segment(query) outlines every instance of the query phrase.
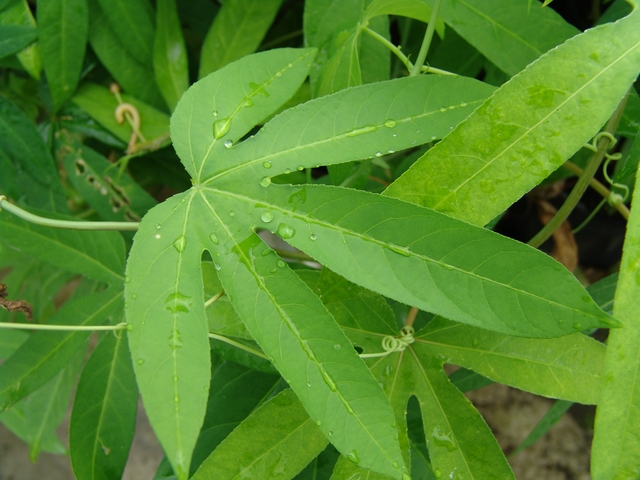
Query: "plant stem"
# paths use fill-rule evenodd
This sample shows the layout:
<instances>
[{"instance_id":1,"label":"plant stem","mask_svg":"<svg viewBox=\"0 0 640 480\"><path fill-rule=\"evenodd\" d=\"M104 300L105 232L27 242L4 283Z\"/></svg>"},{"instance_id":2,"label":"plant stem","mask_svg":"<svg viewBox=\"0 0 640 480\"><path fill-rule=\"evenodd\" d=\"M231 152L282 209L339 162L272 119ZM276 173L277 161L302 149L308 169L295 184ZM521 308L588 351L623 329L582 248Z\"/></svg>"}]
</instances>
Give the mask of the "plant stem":
<instances>
[{"instance_id":1,"label":"plant stem","mask_svg":"<svg viewBox=\"0 0 640 480\"><path fill-rule=\"evenodd\" d=\"M425 61L432 40L441 0L435 0L432 7L432 11L422 45L415 63L410 72L410 76L416 76L421 72L421 68Z\"/></svg>"},{"instance_id":2,"label":"plant stem","mask_svg":"<svg viewBox=\"0 0 640 480\"><path fill-rule=\"evenodd\" d=\"M402 51L391 42L385 38L381 35L367 27L363 27L363 31L371 36L380 42L384 45L400 59L403 64L404 64L408 71L412 71L413 65L408 58Z\"/></svg>"},{"instance_id":3,"label":"plant stem","mask_svg":"<svg viewBox=\"0 0 640 480\"><path fill-rule=\"evenodd\" d=\"M406 318L405 325L406 326L413 326L414 322L419 311L419 309L415 307L412 307L408 313Z\"/></svg>"},{"instance_id":4,"label":"plant stem","mask_svg":"<svg viewBox=\"0 0 640 480\"><path fill-rule=\"evenodd\" d=\"M136 231L139 226L139 222L107 222L75 221L51 219L35 215L9 202L4 195L0 195L0 211L4 209L13 214L29 222L34 224L56 228L72 229L77 230L107 230L130 231Z\"/></svg>"},{"instance_id":5,"label":"plant stem","mask_svg":"<svg viewBox=\"0 0 640 480\"><path fill-rule=\"evenodd\" d=\"M254 355L258 356L267 360L271 360L261 352L258 351L239 342L237 342L226 337L212 333L208 333L209 338L215 339L231 345L241 349Z\"/></svg>"},{"instance_id":6,"label":"plant stem","mask_svg":"<svg viewBox=\"0 0 640 480\"><path fill-rule=\"evenodd\" d=\"M205 302L204 307L205 305L205 309L207 308L216 301L224 295L225 293L223 290Z\"/></svg>"},{"instance_id":7,"label":"plant stem","mask_svg":"<svg viewBox=\"0 0 640 480\"><path fill-rule=\"evenodd\" d=\"M612 192L603 184L598 180L593 177L590 181L589 185L605 199L609 198ZM614 203L613 206L627 221L629 219L630 211L627 206L623 203ZM580 177L584 170L577 165L572 162L568 161L562 166L565 168Z\"/></svg>"},{"instance_id":8,"label":"plant stem","mask_svg":"<svg viewBox=\"0 0 640 480\"><path fill-rule=\"evenodd\" d=\"M581 198L601 164L610 143L610 139L603 135L598 142L597 150L591 157L586 167L578 178L579 179L564 203L555 215L527 244L537 248L553 235L553 233L566 220ZM618 106L605 126L604 131L611 134L615 133L628 99L628 94L623 98Z\"/></svg>"},{"instance_id":9,"label":"plant stem","mask_svg":"<svg viewBox=\"0 0 640 480\"><path fill-rule=\"evenodd\" d=\"M128 329L128 324L123 322L116 325L98 326L84 326L62 325L37 324L0 322L0 328L11 329L45 330L52 331L112 331Z\"/></svg>"}]
</instances>

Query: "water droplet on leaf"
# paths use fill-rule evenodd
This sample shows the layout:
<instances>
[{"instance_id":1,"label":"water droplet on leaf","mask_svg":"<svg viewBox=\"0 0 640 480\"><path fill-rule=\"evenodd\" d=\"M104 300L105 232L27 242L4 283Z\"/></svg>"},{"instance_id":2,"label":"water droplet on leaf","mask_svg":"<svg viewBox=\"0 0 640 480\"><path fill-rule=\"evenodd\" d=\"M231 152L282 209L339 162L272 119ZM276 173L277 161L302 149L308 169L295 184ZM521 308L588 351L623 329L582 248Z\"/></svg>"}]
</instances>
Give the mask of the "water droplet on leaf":
<instances>
[{"instance_id":1,"label":"water droplet on leaf","mask_svg":"<svg viewBox=\"0 0 640 480\"><path fill-rule=\"evenodd\" d=\"M216 245L219 245L219 240L216 234L214 233L213 232L210 236L211 241Z\"/></svg>"},{"instance_id":2,"label":"water droplet on leaf","mask_svg":"<svg viewBox=\"0 0 640 480\"><path fill-rule=\"evenodd\" d=\"M221 119L214 122L213 127L213 134L215 139L218 139L224 136L229 131L231 122L227 117L226 119Z\"/></svg>"},{"instance_id":3,"label":"water droplet on leaf","mask_svg":"<svg viewBox=\"0 0 640 480\"><path fill-rule=\"evenodd\" d=\"M286 263L284 261L280 260L277 261L277 266L281 268L285 267Z\"/></svg>"},{"instance_id":4,"label":"water droplet on leaf","mask_svg":"<svg viewBox=\"0 0 640 480\"><path fill-rule=\"evenodd\" d=\"M271 183L271 178L268 176L266 176L261 179L260 184L264 187L266 187L270 185Z\"/></svg>"},{"instance_id":5,"label":"water droplet on leaf","mask_svg":"<svg viewBox=\"0 0 640 480\"><path fill-rule=\"evenodd\" d=\"M346 456L348 460L355 464L358 464L359 462L359 458L357 452L354 450L353 450L348 453L347 454Z\"/></svg>"},{"instance_id":6,"label":"water droplet on leaf","mask_svg":"<svg viewBox=\"0 0 640 480\"><path fill-rule=\"evenodd\" d=\"M229 149L230 148L233 146L233 141L229 139L224 142L224 146Z\"/></svg>"},{"instance_id":7,"label":"water droplet on leaf","mask_svg":"<svg viewBox=\"0 0 640 480\"><path fill-rule=\"evenodd\" d=\"M176 250L180 253L181 253L185 250L186 246L186 237L185 235L181 235L174 241L173 245Z\"/></svg>"},{"instance_id":8,"label":"water droplet on leaf","mask_svg":"<svg viewBox=\"0 0 640 480\"><path fill-rule=\"evenodd\" d=\"M145 362L145 360L141 358L137 359L137 364L139 365L143 365Z\"/></svg>"},{"instance_id":9,"label":"water droplet on leaf","mask_svg":"<svg viewBox=\"0 0 640 480\"><path fill-rule=\"evenodd\" d=\"M267 211L262 213L260 219L261 217L262 222L266 223L270 223L273 219L273 215L271 212ZM264 250L268 253L270 251L266 250Z\"/></svg>"},{"instance_id":10,"label":"water droplet on leaf","mask_svg":"<svg viewBox=\"0 0 640 480\"><path fill-rule=\"evenodd\" d=\"M384 126L388 128L393 128L396 126L397 122L394 120L389 119L384 122Z\"/></svg>"},{"instance_id":11,"label":"water droplet on leaf","mask_svg":"<svg viewBox=\"0 0 640 480\"><path fill-rule=\"evenodd\" d=\"M295 229L287 224L281 223L278 227L277 232L278 236L285 240L294 237L295 233Z\"/></svg>"},{"instance_id":12,"label":"water droplet on leaf","mask_svg":"<svg viewBox=\"0 0 640 480\"><path fill-rule=\"evenodd\" d=\"M263 167L267 169L269 169L273 166L272 165L270 161L267 161L263 162Z\"/></svg>"}]
</instances>

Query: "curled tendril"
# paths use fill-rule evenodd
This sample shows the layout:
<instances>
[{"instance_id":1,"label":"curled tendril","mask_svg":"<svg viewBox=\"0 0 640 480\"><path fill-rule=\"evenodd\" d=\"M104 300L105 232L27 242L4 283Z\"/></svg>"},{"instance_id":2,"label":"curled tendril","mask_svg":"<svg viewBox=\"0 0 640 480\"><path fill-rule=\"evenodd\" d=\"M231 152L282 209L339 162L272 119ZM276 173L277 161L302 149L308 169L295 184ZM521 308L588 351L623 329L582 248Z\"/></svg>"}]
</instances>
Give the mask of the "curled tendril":
<instances>
[{"instance_id":1,"label":"curled tendril","mask_svg":"<svg viewBox=\"0 0 640 480\"><path fill-rule=\"evenodd\" d=\"M412 326L405 325L401 330L399 336L393 336L389 335L382 338L382 347L385 351L380 353L364 354L359 355L362 358L369 358L384 357L392 353L405 351L406 347L413 343L415 340L413 334L416 332Z\"/></svg>"},{"instance_id":2,"label":"curled tendril","mask_svg":"<svg viewBox=\"0 0 640 480\"><path fill-rule=\"evenodd\" d=\"M628 197L629 191L628 187L626 185L614 182L607 173L608 166L611 161L617 161L622 157L621 153L610 154L606 151L604 155L606 159L603 166L603 175L612 188L615 187L624 191L624 194L612 192L606 200L611 206L614 206L625 202ZM617 140L610 132L602 131L595 135L591 142L584 145L584 147L594 152L598 151L597 143L604 137L609 140L610 144L607 148L607 151L616 146Z\"/></svg>"},{"instance_id":3,"label":"curled tendril","mask_svg":"<svg viewBox=\"0 0 640 480\"><path fill-rule=\"evenodd\" d=\"M129 154L134 153L137 149L137 141L139 137L142 141L146 141L140 132L141 120L140 114L134 105L127 103L120 103L114 112L116 121L120 124L124 123L125 120L128 120L132 128L130 139L127 148L127 153Z\"/></svg>"}]
</instances>

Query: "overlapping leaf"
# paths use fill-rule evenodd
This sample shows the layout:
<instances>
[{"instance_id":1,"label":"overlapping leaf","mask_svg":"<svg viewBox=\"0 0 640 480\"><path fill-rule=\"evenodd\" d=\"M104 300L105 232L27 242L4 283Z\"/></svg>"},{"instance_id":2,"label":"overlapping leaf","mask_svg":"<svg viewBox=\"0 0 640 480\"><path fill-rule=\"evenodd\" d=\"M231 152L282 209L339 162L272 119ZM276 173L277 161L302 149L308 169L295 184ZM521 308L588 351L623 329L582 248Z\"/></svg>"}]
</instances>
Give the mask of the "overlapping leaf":
<instances>
[{"instance_id":1,"label":"overlapping leaf","mask_svg":"<svg viewBox=\"0 0 640 480\"><path fill-rule=\"evenodd\" d=\"M138 231L127 268L127 318L133 329L129 335L137 378L150 420L178 477L185 478L204 413L209 379L209 360L203 284L200 269L203 251L209 251L225 291L250 333L298 395L310 416L343 455L351 455L357 465L398 478L407 475L388 399L320 300L252 230L269 229L351 280L396 299L461 321L506 333L543 337L558 336L588 327L618 324L601 311L567 271L539 252L485 230L405 202L356 191L312 185L300 187L270 185L272 176L317 165L352 161L432 141L443 136L489 94L491 88L469 79L430 77L408 78L350 89L302 105L278 115L253 137L242 140L255 124L278 108L298 87L309 70L313 50L279 50L247 57L200 81L184 94L171 120L172 138L177 152L194 181L194 187L151 210ZM423 379L455 404L463 404L438 367L426 358L415 360ZM478 415L468 408L468 425L481 425ZM447 469L462 463L460 459L442 462Z\"/></svg>"},{"instance_id":2,"label":"overlapping leaf","mask_svg":"<svg viewBox=\"0 0 640 480\"><path fill-rule=\"evenodd\" d=\"M637 11L621 21L594 28L573 38L536 61L502 87L444 140L430 150L387 190L387 194L442 211L475 224L486 224L550 174L594 136L614 110L640 71L640 16Z\"/></svg>"}]
</instances>

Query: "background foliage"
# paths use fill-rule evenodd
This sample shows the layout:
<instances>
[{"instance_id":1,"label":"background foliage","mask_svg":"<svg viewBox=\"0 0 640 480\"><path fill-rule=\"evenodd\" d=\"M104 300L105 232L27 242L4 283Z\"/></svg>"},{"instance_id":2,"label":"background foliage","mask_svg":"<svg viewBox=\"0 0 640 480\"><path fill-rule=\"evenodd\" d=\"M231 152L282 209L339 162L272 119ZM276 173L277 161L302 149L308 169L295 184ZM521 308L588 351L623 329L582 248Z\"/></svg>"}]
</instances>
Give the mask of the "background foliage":
<instances>
[{"instance_id":1,"label":"background foliage","mask_svg":"<svg viewBox=\"0 0 640 480\"><path fill-rule=\"evenodd\" d=\"M549 7L526 0L355 0L332 2L321 0L129 0L0 0L0 194L30 212L54 219L112 222L123 232L62 230L33 224L4 212L0 216L0 274L7 289L0 318L4 324L23 322L23 315L9 300L24 299L33 310L33 323L72 327L53 331L3 329L0 338L0 421L29 444L32 461L42 451L66 453L55 431L72 401L68 452L78 479L121 479L134 434L138 394L166 455L155 478L513 478L513 474L490 429L462 392L497 382L559 401L525 443L538 439L574 402L598 406L592 455L593 479L637 478L640 468L637 378L640 214L629 210L640 152L640 104L634 84L640 70L640 16L629 3L594 1L588 15L555 2ZM629 219L619 271L584 289L560 249L575 238L561 214L573 208L589 182L605 199L582 215ZM506 234L520 198L550 206L540 193L577 173L579 179L556 216L541 233ZM518 239L539 246L547 233L554 236L553 258ZM605 156L604 183L592 180ZM114 330L91 335L98 326Z\"/></svg>"}]
</instances>

